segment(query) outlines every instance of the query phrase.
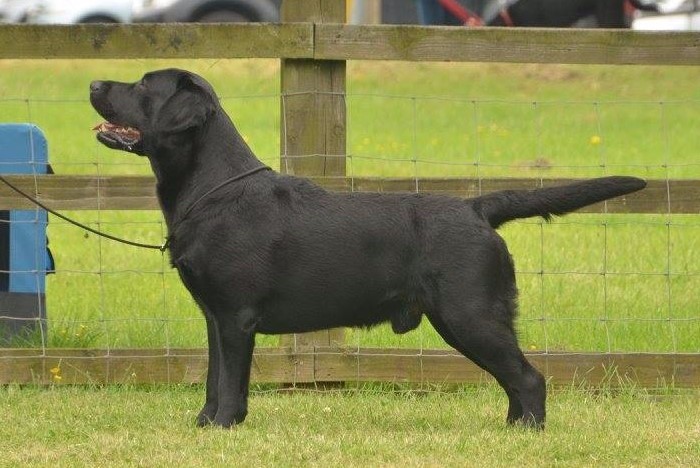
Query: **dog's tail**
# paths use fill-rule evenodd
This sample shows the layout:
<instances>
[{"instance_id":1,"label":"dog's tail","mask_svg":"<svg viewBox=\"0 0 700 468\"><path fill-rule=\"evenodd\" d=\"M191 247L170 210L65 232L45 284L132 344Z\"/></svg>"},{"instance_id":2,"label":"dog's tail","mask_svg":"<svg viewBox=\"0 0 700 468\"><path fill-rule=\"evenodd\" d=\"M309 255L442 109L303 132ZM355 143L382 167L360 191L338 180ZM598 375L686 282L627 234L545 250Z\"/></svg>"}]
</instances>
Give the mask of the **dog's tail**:
<instances>
[{"instance_id":1,"label":"dog's tail","mask_svg":"<svg viewBox=\"0 0 700 468\"><path fill-rule=\"evenodd\" d=\"M631 193L642 189L646 186L646 182L640 178L621 176L613 176L594 179L574 183L564 186L531 190L507 190L485 195L471 200L474 208L492 227L496 228L507 222L517 219L540 216L548 220L554 215L562 215L589 205L615 197Z\"/></svg>"}]
</instances>

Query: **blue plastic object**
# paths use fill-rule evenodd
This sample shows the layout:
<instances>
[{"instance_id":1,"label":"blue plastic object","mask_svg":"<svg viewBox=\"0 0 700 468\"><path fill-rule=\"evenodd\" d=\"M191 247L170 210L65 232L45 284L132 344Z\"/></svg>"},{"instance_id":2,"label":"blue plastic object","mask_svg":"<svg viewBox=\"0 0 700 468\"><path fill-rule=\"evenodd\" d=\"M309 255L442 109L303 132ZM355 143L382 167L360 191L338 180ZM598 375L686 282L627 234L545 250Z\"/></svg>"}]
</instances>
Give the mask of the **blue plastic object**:
<instances>
[{"instance_id":1,"label":"blue plastic object","mask_svg":"<svg viewBox=\"0 0 700 468\"><path fill-rule=\"evenodd\" d=\"M45 297L46 274L53 270L53 261L47 247L46 227L48 221L46 212L39 208L23 210L0 210L0 340L9 338L24 329L35 328L36 323L46 318ZM32 124L0 124L0 174L45 174L49 172L47 141L40 129Z\"/></svg>"}]
</instances>

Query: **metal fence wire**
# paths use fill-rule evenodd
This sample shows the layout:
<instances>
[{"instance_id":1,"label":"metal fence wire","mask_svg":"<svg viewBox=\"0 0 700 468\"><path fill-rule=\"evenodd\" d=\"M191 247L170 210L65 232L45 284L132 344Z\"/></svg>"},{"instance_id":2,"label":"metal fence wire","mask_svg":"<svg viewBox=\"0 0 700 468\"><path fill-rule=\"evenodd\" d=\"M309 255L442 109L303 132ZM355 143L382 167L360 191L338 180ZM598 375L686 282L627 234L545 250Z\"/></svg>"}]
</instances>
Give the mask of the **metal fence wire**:
<instances>
[{"instance_id":1,"label":"metal fence wire","mask_svg":"<svg viewBox=\"0 0 700 468\"><path fill-rule=\"evenodd\" d=\"M346 159L346 176L340 178L353 191L428 191L458 196L473 196L497 188L545 185L549 181L623 174L640 176L666 188L650 209L627 213L605 207L597 213L578 213L548 222L534 218L511 223L501 230L515 261L520 294L517 326L522 349L533 354L578 356L582 353L653 353L673 356L700 352L700 217L700 203L691 190L673 192L673 184L681 180L691 187L700 184L700 160L695 153L700 135L692 130L700 105L698 100L660 101L543 101L468 99L411 95L350 93L337 95L346 102L348 123L347 154L319 156ZM206 342L205 323L163 253L143 251L88 235L58 219L50 219L48 233L57 268L47 279L47 318L20 319L4 306L0 314L0 324L14 321L37 322L28 332L14 335L4 347L26 349L4 354L0 361L30 359L48 355L58 364L78 359L103 358L105 362L119 362L125 349L132 349L132 369L136 359L168 358L162 381L200 380L205 368L178 369L177 359L188 356L202 359ZM1 120L36 123L49 135L50 161L57 174L95 176L97 181L117 175L149 176L147 160L106 150L83 133L66 132L67 124L58 116L85 113L87 101L66 99L0 99ZM347 331L340 349L295 350L298 359L322 360L324 354L351 356L353 363L344 375L366 381L363 355L420 356L417 379L423 382L424 362L456 357L425 320L418 329L404 336L393 335L388 327ZM236 120L236 109L253 105L261 117L254 122L236 121L238 128L262 160L276 169L293 159L320 155L290 155L280 147L280 106L299 95L223 96L222 103ZM97 186L97 210L71 210L68 214L95 228L146 242L160 243L167 232L158 210L104 210ZM277 337L259 336L257 361L279 354ZM113 372L113 377L129 381L128 366ZM91 349L92 353L76 353L74 349Z\"/></svg>"}]
</instances>

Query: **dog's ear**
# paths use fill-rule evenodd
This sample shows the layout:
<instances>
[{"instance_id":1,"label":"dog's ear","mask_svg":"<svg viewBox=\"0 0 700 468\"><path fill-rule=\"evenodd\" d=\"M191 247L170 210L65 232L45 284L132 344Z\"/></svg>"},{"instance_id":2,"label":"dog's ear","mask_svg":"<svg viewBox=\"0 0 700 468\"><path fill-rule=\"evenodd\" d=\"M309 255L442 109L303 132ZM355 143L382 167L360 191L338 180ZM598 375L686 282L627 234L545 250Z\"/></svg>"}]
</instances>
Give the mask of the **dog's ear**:
<instances>
[{"instance_id":1,"label":"dog's ear","mask_svg":"<svg viewBox=\"0 0 700 468\"><path fill-rule=\"evenodd\" d=\"M207 120L216 110L215 96L211 89L198 82L191 75L181 75L178 80L175 92L170 96L160 109L156 116L157 121L155 126L161 133L174 134L183 132L203 126Z\"/></svg>"}]
</instances>

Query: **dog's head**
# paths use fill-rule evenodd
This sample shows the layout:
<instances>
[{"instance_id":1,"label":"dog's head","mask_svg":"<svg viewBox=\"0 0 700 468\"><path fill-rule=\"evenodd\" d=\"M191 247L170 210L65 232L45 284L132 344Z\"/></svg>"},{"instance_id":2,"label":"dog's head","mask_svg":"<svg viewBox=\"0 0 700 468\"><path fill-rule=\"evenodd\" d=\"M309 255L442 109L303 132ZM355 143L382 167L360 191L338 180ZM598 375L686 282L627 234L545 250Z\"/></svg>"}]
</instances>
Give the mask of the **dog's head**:
<instances>
[{"instance_id":1,"label":"dog's head","mask_svg":"<svg viewBox=\"0 0 700 468\"><path fill-rule=\"evenodd\" d=\"M203 128L209 119L218 110L218 100L213 89L202 77L186 71L174 68L146 73L139 82L127 83L108 81L93 81L90 86L90 100L94 108L106 121L96 126L97 139L109 148L127 151L141 155L152 155L164 149L174 148L193 140L195 133Z\"/></svg>"}]
</instances>

